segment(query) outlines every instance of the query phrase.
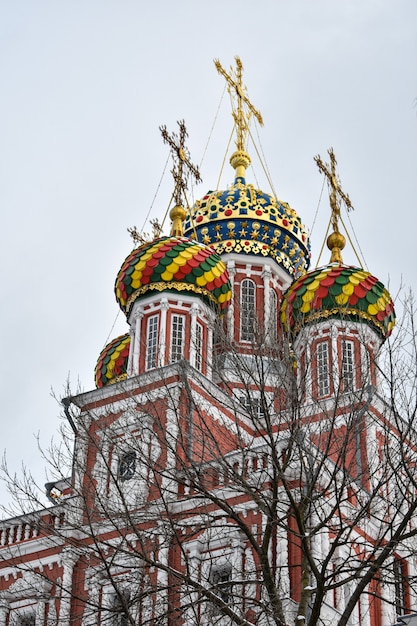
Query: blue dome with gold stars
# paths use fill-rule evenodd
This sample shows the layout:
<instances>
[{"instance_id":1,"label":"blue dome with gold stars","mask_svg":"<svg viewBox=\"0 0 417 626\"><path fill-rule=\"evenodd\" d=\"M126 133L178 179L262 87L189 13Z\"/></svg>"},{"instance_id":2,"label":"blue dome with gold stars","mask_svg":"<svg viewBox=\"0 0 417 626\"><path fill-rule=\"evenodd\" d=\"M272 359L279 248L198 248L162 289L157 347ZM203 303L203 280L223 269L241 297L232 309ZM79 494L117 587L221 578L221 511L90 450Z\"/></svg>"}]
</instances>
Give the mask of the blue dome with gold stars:
<instances>
[{"instance_id":1,"label":"blue dome with gold stars","mask_svg":"<svg viewBox=\"0 0 417 626\"><path fill-rule=\"evenodd\" d=\"M233 185L225 191L210 191L190 209L184 223L184 236L194 237L200 242L213 247L219 255L230 253L257 255L273 258L293 278L299 277L308 269L310 260L310 247L308 234L296 212L286 203L246 183L245 178L237 176Z\"/></svg>"}]
</instances>

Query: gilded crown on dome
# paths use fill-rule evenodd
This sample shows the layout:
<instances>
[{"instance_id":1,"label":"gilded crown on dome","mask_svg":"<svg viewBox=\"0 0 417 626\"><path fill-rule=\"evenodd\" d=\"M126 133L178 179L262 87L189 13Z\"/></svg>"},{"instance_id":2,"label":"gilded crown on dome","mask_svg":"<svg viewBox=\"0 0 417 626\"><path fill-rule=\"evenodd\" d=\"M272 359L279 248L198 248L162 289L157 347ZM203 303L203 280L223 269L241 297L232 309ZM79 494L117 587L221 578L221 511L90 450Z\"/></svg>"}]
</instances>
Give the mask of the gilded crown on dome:
<instances>
[{"instance_id":1,"label":"gilded crown on dome","mask_svg":"<svg viewBox=\"0 0 417 626\"><path fill-rule=\"evenodd\" d=\"M184 224L184 235L190 237L194 236L203 243L212 246L218 254L237 253L247 255L257 255L274 259L292 277L298 277L307 270L310 260L310 247L308 234L296 212L289 205L238 179L227 191L212 191L196 202L186 217Z\"/></svg>"}]
</instances>

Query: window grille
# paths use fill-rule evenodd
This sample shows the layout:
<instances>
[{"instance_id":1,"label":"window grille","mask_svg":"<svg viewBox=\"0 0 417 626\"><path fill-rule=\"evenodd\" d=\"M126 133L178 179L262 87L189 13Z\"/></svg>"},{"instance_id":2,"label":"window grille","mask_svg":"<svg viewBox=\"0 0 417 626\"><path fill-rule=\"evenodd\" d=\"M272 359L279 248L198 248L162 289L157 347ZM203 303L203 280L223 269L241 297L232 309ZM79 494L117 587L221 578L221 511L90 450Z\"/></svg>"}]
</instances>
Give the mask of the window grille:
<instances>
[{"instance_id":1,"label":"window grille","mask_svg":"<svg viewBox=\"0 0 417 626\"><path fill-rule=\"evenodd\" d=\"M248 412L252 418L263 419L265 415L262 402L261 397L248 394L246 394L241 396L240 400L242 404Z\"/></svg>"},{"instance_id":2,"label":"window grille","mask_svg":"<svg viewBox=\"0 0 417 626\"><path fill-rule=\"evenodd\" d=\"M197 370L202 371L202 360L203 338L203 328L201 324L197 322L195 332L195 367Z\"/></svg>"},{"instance_id":3,"label":"window grille","mask_svg":"<svg viewBox=\"0 0 417 626\"><path fill-rule=\"evenodd\" d=\"M253 281L248 279L244 279L241 284L241 293L240 323L240 335L241 341L245 341L252 342L254 339L256 313L256 308L255 285Z\"/></svg>"},{"instance_id":4,"label":"window grille","mask_svg":"<svg viewBox=\"0 0 417 626\"><path fill-rule=\"evenodd\" d=\"M184 316L180 315L172 315L171 332L171 355L170 359L171 363L177 362L183 358L184 344Z\"/></svg>"},{"instance_id":5,"label":"window grille","mask_svg":"<svg viewBox=\"0 0 417 626\"><path fill-rule=\"evenodd\" d=\"M146 364L146 370L152 369L157 367L158 336L158 316L154 315L148 319L147 332L147 337Z\"/></svg>"},{"instance_id":6,"label":"window grille","mask_svg":"<svg viewBox=\"0 0 417 626\"><path fill-rule=\"evenodd\" d=\"M352 390L354 387L354 346L352 341L344 340L342 342L342 376L343 390L346 391Z\"/></svg>"},{"instance_id":7,"label":"window grille","mask_svg":"<svg viewBox=\"0 0 417 626\"><path fill-rule=\"evenodd\" d=\"M317 391L318 397L324 397L330 395L330 386L329 363L329 346L327 341L317 344L316 352L317 356Z\"/></svg>"},{"instance_id":8,"label":"window grille","mask_svg":"<svg viewBox=\"0 0 417 626\"><path fill-rule=\"evenodd\" d=\"M211 570L210 579L211 584L213 585L215 594L226 604L230 604L232 601L232 569L230 563L225 563L215 567ZM213 609L215 614L221 613L221 608L214 604L213 605Z\"/></svg>"},{"instance_id":9,"label":"window grille","mask_svg":"<svg viewBox=\"0 0 417 626\"><path fill-rule=\"evenodd\" d=\"M132 479L134 475L136 470L136 453L132 451L124 454L121 458L119 464L118 475L121 480L127 480Z\"/></svg>"},{"instance_id":10,"label":"window grille","mask_svg":"<svg viewBox=\"0 0 417 626\"><path fill-rule=\"evenodd\" d=\"M408 610L407 593L407 579L408 581L406 562L399 558L394 557L393 566L393 572L395 596L395 605L397 616L403 615Z\"/></svg>"}]
</instances>

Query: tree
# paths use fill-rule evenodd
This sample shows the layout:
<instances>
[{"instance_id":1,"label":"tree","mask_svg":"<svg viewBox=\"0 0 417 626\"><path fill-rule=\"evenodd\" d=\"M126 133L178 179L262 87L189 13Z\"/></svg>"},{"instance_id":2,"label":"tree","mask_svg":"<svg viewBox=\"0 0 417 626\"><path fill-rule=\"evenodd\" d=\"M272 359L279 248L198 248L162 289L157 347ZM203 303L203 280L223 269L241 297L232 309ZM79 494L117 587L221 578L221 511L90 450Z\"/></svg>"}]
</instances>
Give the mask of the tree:
<instances>
[{"instance_id":1,"label":"tree","mask_svg":"<svg viewBox=\"0 0 417 626\"><path fill-rule=\"evenodd\" d=\"M382 611L385 621L409 610L415 590L417 459L417 439L415 430L417 357L412 299L408 299L400 327L379 353L372 353L369 327L345 319L333 320L330 331L342 335L354 329L365 367L351 371L344 370L335 354L328 362L329 393L320 400L317 390L321 367L310 348L320 324L303 328L293 346L285 333L253 331L253 344L245 351L239 349L217 328L216 355L209 378L182 361L96 391L66 398L63 405L73 427L64 426L61 444L45 453L54 477L48 488L57 504L44 509L28 470L21 479L8 474L5 462L2 470L14 496L16 523L36 526L37 536L44 540L35 560L25 558L16 535L0 549L3 566L14 567L47 584L49 594L60 599L56 609L63 623L69 619L87 624L108 621L124 624L275 624L376 624ZM40 567L44 550L64 550L72 566L57 573ZM71 463L72 479L65 473Z\"/></svg>"}]
</instances>

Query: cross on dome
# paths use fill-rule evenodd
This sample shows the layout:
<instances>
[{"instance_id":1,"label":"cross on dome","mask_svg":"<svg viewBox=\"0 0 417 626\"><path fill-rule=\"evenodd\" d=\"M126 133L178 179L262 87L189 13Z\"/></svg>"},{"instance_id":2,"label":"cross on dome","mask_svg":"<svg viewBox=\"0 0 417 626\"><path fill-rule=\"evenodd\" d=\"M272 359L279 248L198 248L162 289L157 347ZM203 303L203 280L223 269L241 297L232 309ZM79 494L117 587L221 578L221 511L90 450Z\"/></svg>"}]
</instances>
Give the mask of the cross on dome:
<instances>
[{"instance_id":1,"label":"cross on dome","mask_svg":"<svg viewBox=\"0 0 417 626\"><path fill-rule=\"evenodd\" d=\"M185 146L185 140L188 135L184 120L177 122L179 126L179 136L175 133L168 134L166 126L161 126L160 129L164 142L170 146L174 164L174 166L171 172L173 176L175 185L174 192L174 198L176 206L182 206L185 201L185 191L187 188L187 179L190 175L194 177L195 182L201 182L201 176L198 167L191 163L189 153Z\"/></svg>"},{"instance_id":2,"label":"cross on dome","mask_svg":"<svg viewBox=\"0 0 417 626\"><path fill-rule=\"evenodd\" d=\"M254 107L247 96L245 95L246 87L243 86L242 81L243 64L238 56L235 57L236 65L236 70L230 67L230 74L225 71L218 59L214 61L217 71L226 79L229 93L236 102L236 106L233 110L233 117L235 122L237 135L236 142L237 151L245 151L245 147L247 136L249 129L250 116L254 115L260 125L264 125L261 113Z\"/></svg>"},{"instance_id":3,"label":"cross on dome","mask_svg":"<svg viewBox=\"0 0 417 626\"><path fill-rule=\"evenodd\" d=\"M335 262L342 263L341 251L345 245L345 238L340 232L339 228L340 210L340 203L343 201L348 211L353 209L349 196L343 192L339 178L336 172L337 161L332 147L328 151L330 158L330 164L324 163L319 155L315 156L314 159L319 169L326 177L330 193L329 198L331 210L331 220L333 231L328 238L327 243L328 247L331 251L331 263Z\"/></svg>"}]
</instances>

